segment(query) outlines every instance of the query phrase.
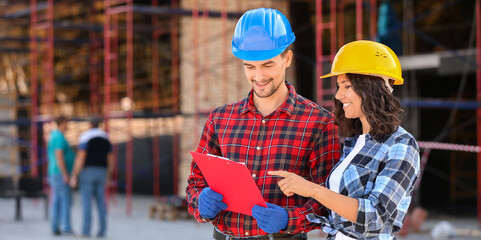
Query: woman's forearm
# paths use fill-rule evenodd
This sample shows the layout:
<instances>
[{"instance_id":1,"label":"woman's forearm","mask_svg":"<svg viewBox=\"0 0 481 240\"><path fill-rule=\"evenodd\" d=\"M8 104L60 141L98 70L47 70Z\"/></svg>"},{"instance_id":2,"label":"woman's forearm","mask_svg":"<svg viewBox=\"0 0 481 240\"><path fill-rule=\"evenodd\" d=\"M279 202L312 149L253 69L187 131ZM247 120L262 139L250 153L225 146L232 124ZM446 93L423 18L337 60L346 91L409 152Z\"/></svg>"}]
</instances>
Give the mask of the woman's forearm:
<instances>
[{"instance_id":1,"label":"woman's forearm","mask_svg":"<svg viewBox=\"0 0 481 240\"><path fill-rule=\"evenodd\" d=\"M344 218L352 222L356 222L359 204L359 202L357 199L345 196L328 189L326 187L314 184L311 192L311 197L319 202L329 209L335 212Z\"/></svg>"}]
</instances>

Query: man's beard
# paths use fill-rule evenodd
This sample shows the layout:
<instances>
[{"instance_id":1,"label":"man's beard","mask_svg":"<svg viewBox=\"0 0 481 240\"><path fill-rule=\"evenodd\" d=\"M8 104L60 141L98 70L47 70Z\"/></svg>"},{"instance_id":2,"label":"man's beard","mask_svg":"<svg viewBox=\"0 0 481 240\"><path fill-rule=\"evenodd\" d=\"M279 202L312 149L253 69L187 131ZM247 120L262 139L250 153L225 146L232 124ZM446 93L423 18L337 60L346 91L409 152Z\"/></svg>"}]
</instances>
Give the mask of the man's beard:
<instances>
[{"instance_id":1,"label":"man's beard","mask_svg":"<svg viewBox=\"0 0 481 240\"><path fill-rule=\"evenodd\" d=\"M268 89L265 89L268 91L264 93L263 94L259 92L256 91L255 87L253 87L254 93L255 93L257 97L262 98L267 98L271 96L279 89L280 85L281 84L277 85L273 85L272 88ZM273 80L271 79L267 82L273 82Z\"/></svg>"}]
</instances>

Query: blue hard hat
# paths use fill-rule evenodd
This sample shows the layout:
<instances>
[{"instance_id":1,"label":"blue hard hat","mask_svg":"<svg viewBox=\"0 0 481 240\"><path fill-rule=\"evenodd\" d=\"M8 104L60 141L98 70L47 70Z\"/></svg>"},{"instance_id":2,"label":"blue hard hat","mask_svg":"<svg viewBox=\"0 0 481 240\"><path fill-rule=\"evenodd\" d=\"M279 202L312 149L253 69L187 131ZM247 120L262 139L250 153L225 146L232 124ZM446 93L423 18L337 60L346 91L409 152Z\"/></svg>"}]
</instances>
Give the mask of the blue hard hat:
<instances>
[{"instance_id":1,"label":"blue hard hat","mask_svg":"<svg viewBox=\"0 0 481 240\"><path fill-rule=\"evenodd\" d=\"M273 58L281 53L291 44L295 41L295 36L287 19L281 12L275 9L258 8L260 9L256 9L250 10L243 14L236 26L232 42L232 51L235 56L243 60L252 61L261 61Z\"/></svg>"}]
</instances>

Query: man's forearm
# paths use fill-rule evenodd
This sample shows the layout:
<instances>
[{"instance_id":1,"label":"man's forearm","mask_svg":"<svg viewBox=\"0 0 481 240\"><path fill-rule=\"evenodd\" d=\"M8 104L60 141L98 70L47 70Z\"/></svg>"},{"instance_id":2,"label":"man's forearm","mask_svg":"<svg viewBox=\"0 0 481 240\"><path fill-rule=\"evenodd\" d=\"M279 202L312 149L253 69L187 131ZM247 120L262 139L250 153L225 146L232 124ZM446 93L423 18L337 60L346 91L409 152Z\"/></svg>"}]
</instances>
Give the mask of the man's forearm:
<instances>
[{"instance_id":1,"label":"man's forearm","mask_svg":"<svg viewBox=\"0 0 481 240\"><path fill-rule=\"evenodd\" d=\"M112 176L114 169L114 158L113 153L109 152L111 153L108 153L107 158L107 176L110 178Z\"/></svg>"},{"instance_id":2,"label":"man's forearm","mask_svg":"<svg viewBox=\"0 0 481 240\"><path fill-rule=\"evenodd\" d=\"M57 163L57 164L62 174L63 175L67 175L68 177L68 173L67 171L64 157L63 150L57 150L55 151L55 155Z\"/></svg>"},{"instance_id":3,"label":"man's forearm","mask_svg":"<svg viewBox=\"0 0 481 240\"><path fill-rule=\"evenodd\" d=\"M76 158L75 157L74 169L72 173L73 177L74 176L80 175L79 174L83 167L85 162L86 155L86 151L84 150L78 150Z\"/></svg>"}]
</instances>

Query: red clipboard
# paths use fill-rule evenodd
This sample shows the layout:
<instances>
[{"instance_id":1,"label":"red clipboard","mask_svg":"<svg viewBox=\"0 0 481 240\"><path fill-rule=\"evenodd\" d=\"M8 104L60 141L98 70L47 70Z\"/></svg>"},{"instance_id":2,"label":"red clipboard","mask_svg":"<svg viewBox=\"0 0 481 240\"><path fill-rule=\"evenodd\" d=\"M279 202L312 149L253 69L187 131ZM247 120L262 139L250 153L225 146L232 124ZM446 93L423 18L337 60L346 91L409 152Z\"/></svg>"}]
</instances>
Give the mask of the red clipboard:
<instances>
[{"instance_id":1,"label":"red clipboard","mask_svg":"<svg viewBox=\"0 0 481 240\"><path fill-rule=\"evenodd\" d=\"M229 160L230 159L208 154L208 155L190 151L191 154L199 167L209 186L212 190L223 195L223 200L228 206L226 210L252 216L251 208L255 205L266 207L267 206L256 184L245 164Z\"/></svg>"}]
</instances>

